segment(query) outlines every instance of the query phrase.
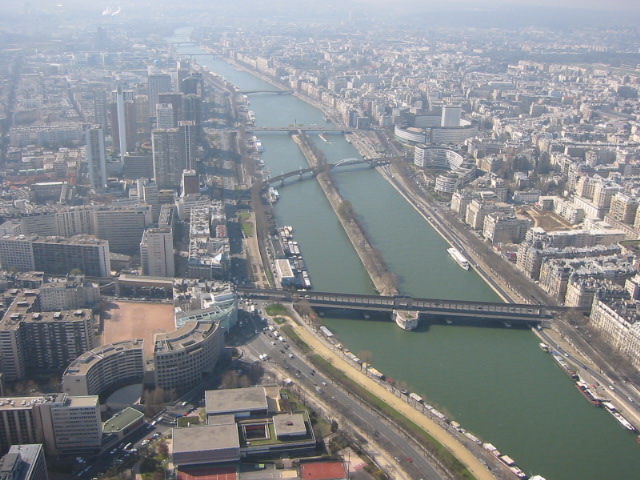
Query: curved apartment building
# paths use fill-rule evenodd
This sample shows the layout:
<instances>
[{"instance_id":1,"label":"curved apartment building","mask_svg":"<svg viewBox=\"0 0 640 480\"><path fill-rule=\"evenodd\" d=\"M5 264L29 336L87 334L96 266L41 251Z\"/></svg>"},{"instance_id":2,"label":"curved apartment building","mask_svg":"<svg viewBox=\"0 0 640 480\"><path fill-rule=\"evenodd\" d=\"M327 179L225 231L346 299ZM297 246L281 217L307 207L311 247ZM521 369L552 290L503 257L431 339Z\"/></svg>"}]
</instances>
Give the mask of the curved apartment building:
<instances>
[{"instance_id":1,"label":"curved apartment building","mask_svg":"<svg viewBox=\"0 0 640 480\"><path fill-rule=\"evenodd\" d=\"M86 352L81 355L68 366L63 375L63 392L73 396L92 395L98 395L112 387L128 382L137 381L142 381L144 374L144 355L142 339L134 339L105 345Z\"/></svg>"},{"instance_id":2,"label":"curved apartment building","mask_svg":"<svg viewBox=\"0 0 640 480\"><path fill-rule=\"evenodd\" d=\"M478 127L462 119L460 126L452 127L428 127L424 128L416 127L411 127L405 128L397 125L394 130L395 137L400 141L411 145L420 144L433 144L437 145L453 143L461 143L468 138L476 136L478 131Z\"/></svg>"},{"instance_id":3,"label":"curved apartment building","mask_svg":"<svg viewBox=\"0 0 640 480\"><path fill-rule=\"evenodd\" d=\"M195 321L187 323L174 332L163 334L158 334L155 339L154 352L155 383L157 388L182 390L190 387L201 381L203 374L212 372L224 347L224 331L219 322L203 321Z\"/></svg>"}]
</instances>

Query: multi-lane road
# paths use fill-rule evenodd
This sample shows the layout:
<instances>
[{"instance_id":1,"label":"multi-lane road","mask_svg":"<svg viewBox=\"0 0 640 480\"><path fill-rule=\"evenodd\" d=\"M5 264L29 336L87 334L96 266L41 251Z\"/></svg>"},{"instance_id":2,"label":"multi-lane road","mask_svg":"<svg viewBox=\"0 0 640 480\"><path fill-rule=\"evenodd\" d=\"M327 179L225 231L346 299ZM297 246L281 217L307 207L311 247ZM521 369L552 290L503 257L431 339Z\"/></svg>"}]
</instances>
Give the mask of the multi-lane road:
<instances>
[{"instance_id":1,"label":"multi-lane road","mask_svg":"<svg viewBox=\"0 0 640 480\"><path fill-rule=\"evenodd\" d=\"M435 469L423 450L398 429L387 419L318 372L305 360L304 356L295 346L277 339L276 333L265 329L268 325L256 314L249 317L250 324L243 327L254 332L254 336L243 346L245 361L260 361L260 355L268 354L268 359L265 363L266 370L273 370L275 375L292 380L292 387L311 403L318 404L329 418L337 419L340 426L348 431L352 428L349 424L355 426L368 438L374 440L387 454L396 465L391 467L397 470L401 468L412 479L435 479L446 478ZM277 332L279 326L270 324ZM311 393L313 399L307 397ZM367 446L362 446L367 451Z\"/></svg>"}]
</instances>

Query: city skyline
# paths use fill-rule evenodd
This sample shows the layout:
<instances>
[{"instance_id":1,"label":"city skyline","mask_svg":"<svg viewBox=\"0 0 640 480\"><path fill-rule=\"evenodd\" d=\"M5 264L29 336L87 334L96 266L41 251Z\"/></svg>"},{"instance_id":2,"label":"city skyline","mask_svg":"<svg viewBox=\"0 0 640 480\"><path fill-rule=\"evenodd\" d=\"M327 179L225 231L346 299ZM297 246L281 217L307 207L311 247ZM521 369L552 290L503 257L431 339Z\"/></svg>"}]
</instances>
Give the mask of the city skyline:
<instances>
[{"instance_id":1,"label":"city skyline","mask_svg":"<svg viewBox=\"0 0 640 480\"><path fill-rule=\"evenodd\" d=\"M529 5L524 2L393 3L379 0L322 3L257 0L228 5L200 0L186 8L149 0L108 4L40 0L0 25L0 175L0 306L0 418L1 454L17 440L5 434L19 416L28 417L61 396L99 395L88 406L94 416L106 394L124 385L156 389L124 400L112 420L96 419L97 432L110 433L90 452L52 437L41 439L46 451L68 455L79 480L88 480L141 459L158 461L159 443L179 439L155 467L157 472L189 465L193 445L177 419L186 416L194 439L220 440L230 418L211 418L204 391L212 387L277 385L267 406L283 416L299 393L321 407L336 434L349 432L352 422L362 429L351 448L375 447L380 469L418 479L435 466L431 449L449 478L466 468L477 480L538 474L557 480L616 478L640 469L636 441L640 426L640 106L640 35L626 0L603 10L576 8L577 0ZM263 453L265 429L251 427L250 438L227 436L234 463L244 454ZM303 434L301 419L281 417L286 436ZM130 426L150 430L138 439L125 437ZM147 418L129 408L142 397ZM455 455L440 457L431 437ZM431 435L406 429L405 418ZM223 464L222 456L195 459ZM88 462L71 457L102 454ZM262 393L247 408L263 405Z\"/></svg>"}]
</instances>

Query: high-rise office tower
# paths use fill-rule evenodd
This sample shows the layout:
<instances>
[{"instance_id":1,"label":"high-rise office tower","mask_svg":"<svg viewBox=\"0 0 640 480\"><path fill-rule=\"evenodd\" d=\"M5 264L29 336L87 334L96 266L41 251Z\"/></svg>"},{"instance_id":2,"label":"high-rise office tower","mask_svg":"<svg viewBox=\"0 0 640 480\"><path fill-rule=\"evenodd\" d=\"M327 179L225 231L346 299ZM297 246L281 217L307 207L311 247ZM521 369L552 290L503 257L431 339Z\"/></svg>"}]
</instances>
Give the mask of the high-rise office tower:
<instances>
[{"instance_id":1,"label":"high-rise office tower","mask_svg":"<svg viewBox=\"0 0 640 480\"><path fill-rule=\"evenodd\" d=\"M149 116L155 116L155 110L156 104L160 103L159 98L159 94L173 92L171 80L171 76L167 74L150 74L148 77L148 87L149 109Z\"/></svg>"},{"instance_id":2,"label":"high-rise office tower","mask_svg":"<svg viewBox=\"0 0 640 480\"><path fill-rule=\"evenodd\" d=\"M124 106L124 95L121 87L118 87L116 94L116 115L118 126L117 130L118 132L119 148L121 160L123 161L124 155L127 151L126 144L126 124Z\"/></svg>"},{"instance_id":3,"label":"high-rise office tower","mask_svg":"<svg viewBox=\"0 0 640 480\"><path fill-rule=\"evenodd\" d=\"M197 129L193 122L189 121L179 122L179 128L184 137L186 164L185 168L191 170L196 169L197 157Z\"/></svg>"},{"instance_id":4,"label":"high-rise office tower","mask_svg":"<svg viewBox=\"0 0 640 480\"><path fill-rule=\"evenodd\" d=\"M192 121L195 125L199 127L201 123L202 117L202 100L199 96L190 94L188 95L184 95L183 97L182 120L187 121Z\"/></svg>"},{"instance_id":5,"label":"high-rise office tower","mask_svg":"<svg viewBox=\"0 0 640 480\"><path fill-rule=\"evenodd\" d=\"M106 161L106 157L104 139L104 131L102 125L94 125L86 128L85 132L86 158L88 166L89 180L92 187L98 191L102 191L106 186L107 182Z\"/></svg>"},{"instance_id":6,"label":"high-rise office tower","mask_svg":"<svg viewBox=\"0 0 640 480\"><path fill-rule=\"evenodd\" d=\"M177 124L175 120L174 111L173 105L169 103L160 103L156 105L156 124L158 129L176 128Z\"/></svg>"},{"instance_id":7,"label":"high-rise office tower","mask_svg":"<svg viewBox=\"0 0 640 480\"><path fill-rule=\"evenodd\" d=\"M125 178L136 180L140 178L153 178L153 159L151 154L145 154L143 155L129 155L125 156L124 161L123 171Z\"/></svg>"},{"instance_id":8,"label":"high-rise office tower","mask_svg":"<svg viewBox=\"0 0 640 480\"><path fill-rule=\"evenodd\" d=\"M198 175L195 170L184 170L182 174L181 189L181 196L183 197L187 195L194 194L198 194L200 188Z\"/></svg>"},{"instance_id":9,"label":"high-rise office tower","mask_svg":"<svg viewBox=\"0 0 640 480\"><path fill-rule=\"evenodd\" d=\"M136 125L137 131L142 136L139 138L149 138L152 126L151 124L149 112L148 98L146 94L142 95L138 94L140 95L136 95L134 100L136 113Z\"/></svg>"},{"instance_id":10,"label":"high-rise office tower","mask_svg":"<svg viewBox=\"0 0 640 480\"><path fill-rule=\"evenodd\" d=\"M124 160L124 155L128 152L134 152L136 145L136 115L133 91L124 91L119 87L113 94L114 103L111 104L111 127L113 142L119 153L122 161Z\"/></svg>"},{"instance_id":11,"label":"high-rise office tower","mask_svg":"<svg viewBox=\"0 0 640 480\"><path fill-rule=\"evenodd\" d=\"M141 261L144 275L167 277L173 277L175 273L174 258L173 233L171 227L158 227L145 230L140 246Z\"/></svg>"},{"instance_id":12,"label":"high-rise office tower","mask_svg":"<svg viewBox=\"0 0 640 480\"><path fill-rule=\"evenodd\" d=\"M182 81L190 75L190 69L191 69L189 60L182 59L177 61L177 85L180 86Z\"/></svg>"},{"instance_id":13,"label":"high-rise office tower","mask_svg":"<svg viewBox=\"0 0 640 480\"><path fill-rule=\"evenodd\" d=\"M109 103L107 98L107 94L106 90L102 89L96 89L93 93L94 118L94 122L102 126L105 133L108 133L109 126L108 123L108 115Z\"/></svg>"},{"instance_id":14,"label":"high-rise office tower","mask_svg":"<svg viewBox=\"0 0 640 480\"><path fill-rule=\"evenodd\" d=\"M197 73L192 73L191 75L181 80L179 84L179 89L180 93L197 95L201 97L203 96L204 88L204 82L201 74Z\"/></svg>"},{"instance_id":15,"label":"high-rise office tower","mask_svg":"<svg viewBox=\"0 0 640 480\"><path fill-rule=\"evenodd\" d=\"M152 144L154 173L155 181L159 188L177 188L180 183L182 171L186 168L187 161L184 130L180 128L173 128L169 129L156 129L152 131Z\"/></svg>"},{"instance_id":16,"label":"high-rise office tower","mask_svg":"<svg viewBox=\"0 0 640 480\"><path fill-rule=\"evenodd\" d=\"M173 109L174 119L175 125L178 125L178 122L184 119L183 116L183 93L160 93L158 97L159 97L159 104L168 104L172 105Z\"/></svg>"}]
</instances>

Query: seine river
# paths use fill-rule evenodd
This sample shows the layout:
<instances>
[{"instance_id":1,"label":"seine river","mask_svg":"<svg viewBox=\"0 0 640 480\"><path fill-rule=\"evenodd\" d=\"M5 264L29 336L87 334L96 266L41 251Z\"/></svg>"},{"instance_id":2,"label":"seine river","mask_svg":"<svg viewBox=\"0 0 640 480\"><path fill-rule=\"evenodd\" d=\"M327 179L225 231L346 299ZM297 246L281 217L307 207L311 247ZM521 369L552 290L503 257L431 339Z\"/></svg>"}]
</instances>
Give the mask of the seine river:
<instances>
[{"instance_id":1,"label":"seine river","mask_svg":"<svg viewBox=\"0 0 640 480\"><path fill-rule=\"evenodd\" d=\"M588 403L549 355L539 350L537 338L529 330L452 325L421 325L415 332L405 332L390 321L355 318L324 318L324 322L353 353L371 352L374 366L387 376L401 382L469 430L513 458L527 474L539 474L550 480L634 478L640 471L640 444L609 415ZM402 293L418 297L494 301L498 301L496 294L472 271L462 270L446 253L447 244L375 170L359 167L334 171L334 178L342 194L354 207L374 244L382 253L391 271L397 275ZM280 198L275 209L279 225L291 225L304 257L315 290L372 294L373 286L331 207L315 180L305 180L279 188ZM292 96L286 95L254 94L248 97L258 126L285 126L293 124L323 124L323 115L319 110ZM263 134L260 138L265 149L262 157L273 176L306 166L306 161L290 137L280 134ZM196 61L244 90L271 89L269 84L212 56L196 56ZM360 155L341 135L328 135L327 143L313 134L313 139L331 163ZM184 54L203 52L194 46L182 45L177 50ZM185 41L184 35L173 41Z\"/></svg>"}]
</instances>

